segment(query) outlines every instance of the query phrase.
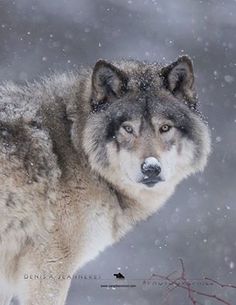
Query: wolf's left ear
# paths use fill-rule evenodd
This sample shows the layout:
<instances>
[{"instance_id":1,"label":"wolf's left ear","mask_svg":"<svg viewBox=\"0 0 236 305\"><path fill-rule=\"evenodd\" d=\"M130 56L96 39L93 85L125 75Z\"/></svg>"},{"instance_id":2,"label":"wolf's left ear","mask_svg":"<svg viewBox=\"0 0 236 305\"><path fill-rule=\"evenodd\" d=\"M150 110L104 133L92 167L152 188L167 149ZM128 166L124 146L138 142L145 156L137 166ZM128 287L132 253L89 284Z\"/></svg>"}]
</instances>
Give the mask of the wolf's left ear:
<instances>
[{"instance_id":1,"label":"wolf's left ear","mask_svg":"<svg viewBox=\"0 0 236 305\"><path fill-rule=\"evenodd\" d=\"M197 101L197 96L195 88L194 79L193 65L191 59L185 55L178 58L178 60L167 66L162 68L161 75L164 79L164 84L167 88L169 90L178 98L183 99L188 102L189 106L195 108Z\"/></svg>"},{"instance_id":2,"label":"wolf's left ear","mask_svg":"<svg viewBox=\"0 0 236 305\"><path fill-rule=\"evenodd\" d=\"M125 93L127 89L128 77L124 72L113 65L103 60L99 60L95 65L92 75L92 107L98 110L102 107L99 107L116 98L120 97Z\"/></svg>"}]
</instances>

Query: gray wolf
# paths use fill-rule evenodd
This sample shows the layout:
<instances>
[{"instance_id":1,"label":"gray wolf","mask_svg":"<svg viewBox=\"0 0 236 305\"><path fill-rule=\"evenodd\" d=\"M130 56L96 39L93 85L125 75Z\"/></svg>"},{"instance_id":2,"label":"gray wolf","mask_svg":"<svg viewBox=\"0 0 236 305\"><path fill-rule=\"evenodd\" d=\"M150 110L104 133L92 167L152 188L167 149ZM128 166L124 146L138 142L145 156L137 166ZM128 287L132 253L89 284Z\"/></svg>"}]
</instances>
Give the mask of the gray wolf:
<instances>
[{"instance_id":1,"label":"gray wolf","mask_svg":"<svg viewBox=\"0 0 236 305\"><path fill-rule=\"evenodd\" d=\"M164 66L135 61L108 62L100 59L94 67L71 73L56 74L36 82L19 85L4 83L0 88L0 293L0 305L8 305L12 296L16 296L23 305L64 305L71 280L60 280L64 275L73 274L87 262L94 258L108 246L118 241L138 222L147 218L158 210L173 193L177 184L189 175L201 170L205 167L210 150L210 140L209 129L198 109L192 61L186 56L182 56L169 65ZM30 280L25 279L25 274L38 277Z\"/></svg>"}]
</instances>

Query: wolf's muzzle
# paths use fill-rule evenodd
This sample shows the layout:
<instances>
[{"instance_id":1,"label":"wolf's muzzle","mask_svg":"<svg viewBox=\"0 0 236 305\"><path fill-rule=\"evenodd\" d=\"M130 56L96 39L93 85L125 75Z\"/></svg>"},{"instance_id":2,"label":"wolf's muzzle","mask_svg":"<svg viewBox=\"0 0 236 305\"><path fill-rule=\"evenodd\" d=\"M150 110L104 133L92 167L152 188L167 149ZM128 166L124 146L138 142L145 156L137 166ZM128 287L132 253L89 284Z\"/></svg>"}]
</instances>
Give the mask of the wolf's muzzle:
<instances>
[{"instance_id":1,"label":"wolf's muzzle","mask_svg":"<svg viewBox=\"0 0 236 305\"><path fill-rule=\"evenodd\" d=\"M144 177L140 182L150 187L154 186L157 183L163 180L162 179L160 176L161 170L160 162L155 158L153 157L149 157L145 159L145 160L141 165L141 172L143 173Z\"/></svg>"}]
</instances>

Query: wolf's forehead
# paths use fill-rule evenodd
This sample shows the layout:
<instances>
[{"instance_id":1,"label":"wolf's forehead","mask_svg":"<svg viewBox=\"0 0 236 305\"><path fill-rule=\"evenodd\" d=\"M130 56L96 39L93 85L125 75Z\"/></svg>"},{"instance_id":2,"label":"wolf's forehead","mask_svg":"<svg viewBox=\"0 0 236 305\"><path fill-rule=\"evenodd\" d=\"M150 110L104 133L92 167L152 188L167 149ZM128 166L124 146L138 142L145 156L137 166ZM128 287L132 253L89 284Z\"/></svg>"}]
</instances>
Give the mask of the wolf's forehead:
<instances>
[{"instance_id":1,"label":"wolf's forehead","mask_svg":"<svg viewBox=\"0 0 236 305\"><path fill-rule=\"evenodd\" d=\"M118 105L114 105L112 117L116 118L121 116L123 120L141 120L159 122L166 120L174 121L175 123L182 124L187 120L188 121L189 114L187 110L181 105L170 98L166 97L166 98L161 97L156 94L154 95L148 92L142 94L131 98L127 97L127 101L121 101Z\"/></svg>"},{"instance_id":2,"label":"wolf's forehead","mask_svg":"<svg viewBox=\"0 0 236 305\"><path fill-rule=\"evenodd\" d=\"M157 92L160 88L162 84L162 81L159 75L159 71L156 67L148 66L147 67L137 70L133 77L133 84L139 92L144 93L146 93L151 92L152 94ZM132 85L132 81L131 79L131 83Z\"/></svg>"},{"instance_id":3,"label":"wolf's forehead","mask_svg":"<svg viewBox=\"0 0 236 305\"><path fill-rule=\"evenodd\" d=\"M122 101L118 104L114 105L111 116L115 119L120 118L121 118L122 121L126 120L135 121L148 120L148 121L153 119L157 120L162 119L166 117L166 113L171 113L167 111L168 106L162 108L162 106L156 97L151 98L145 95L143 95L133 99L133 98L129 99L129 97L126 102Z\"/></svg>"},{"instance_id":4,"label":"wolf's forehead","mask_svg":"<svg viewBox=\"0 0 236 305\"><path fill-rule=\"evenodd\" d=\"M156 89L157 82L157 78L159 81L159 78L152 73L153 72L148 69L138 75L136 80L137 82L138 87L141 92L146 92L150 90ZM158 83L159 85L159 82Z\"/></svg>"},{"instance_id":5,"label":"wolf's forehead","mask_svg":"<svg viewBox=\"0 0 236 305\"><path fill-rule=\"evenodd\" d=\"M144 62L138 61L125 61L117 64L117 66L123 70L128 75L129 81L129 85L132 89L143 92L143 91L150 90L156 90L160 85L161 87L162 80L160 77L161 66L157 63L152 63L152 64Z\"/></svg>"}]
</instances>

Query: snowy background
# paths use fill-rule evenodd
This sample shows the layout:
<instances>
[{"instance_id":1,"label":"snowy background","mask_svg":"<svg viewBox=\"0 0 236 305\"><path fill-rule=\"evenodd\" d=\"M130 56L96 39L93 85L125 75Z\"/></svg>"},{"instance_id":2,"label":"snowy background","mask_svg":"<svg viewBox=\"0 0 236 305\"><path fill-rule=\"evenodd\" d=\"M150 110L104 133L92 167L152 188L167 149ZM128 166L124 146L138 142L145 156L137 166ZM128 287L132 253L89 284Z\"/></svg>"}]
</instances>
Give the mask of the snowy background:
<instances>
[{"instance_id":1,"label":"snowy background","mask_svg":"<svg viewBox=\"0 0 236 305\"><path fill-rule=\"evenodd\" d=\"M108 0L14 0L0 0L0 80L11 79L20 82L32 79L55 70L61 71L74 69L81 65L94 64L98 58L110 59L129 58L168 62L173 60L180 54L189 54L194 60L199 95L203 111L207 116L212 131L213 151L207 168L203 174L192 177L180 185L175 194L160 212L139 225L118 244L108 249L95 260L89 263L81 270L80 274L97 274L108 281L74 280L68 298L68 304L97 305L187 305L192 304L182 289L172 293L167 303L163 302L165 293L164 288L142 285L142 281L136 281L137 288L100 289L100 283L114 283L113 273L122 272L132 283L137 279L149 278L152 273L167 274L180 268L178 258L183 258L188 276L192 278L200 278L205 275L226 283L236 283L236 206L235 201L236 183L236 59L235 55L236 41L236 2L232 0ZM213 291L235 305L236 289L210 288L199 288L209 293ZM221 304L206 297L200 297L201 303L205 305Z\"/></svg>"}]
</instances>

